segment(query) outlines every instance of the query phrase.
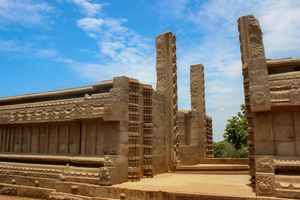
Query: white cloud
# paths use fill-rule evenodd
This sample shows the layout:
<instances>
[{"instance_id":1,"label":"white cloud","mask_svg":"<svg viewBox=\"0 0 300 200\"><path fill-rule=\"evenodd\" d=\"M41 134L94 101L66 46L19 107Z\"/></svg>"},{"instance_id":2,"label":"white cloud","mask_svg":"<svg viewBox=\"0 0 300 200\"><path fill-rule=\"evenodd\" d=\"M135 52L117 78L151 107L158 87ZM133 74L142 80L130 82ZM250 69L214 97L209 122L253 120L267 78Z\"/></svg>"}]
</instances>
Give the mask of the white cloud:
<instances>
[{"instance_id":1,"label":"white cloud","mask_svg":"<svg viewBox=\"0 0 300 200\"><path fill-rule=\"evenodd\" d=\"M155 59L153 56L144 59L138 63L133 63L129 65L116 62L112 61L107 63L99 64L92 63L78 62L74 61L70 63L70 67L82 76L90 80L97 82L100 80L104 80L111 79L117 76L126 76L138 79L139 81L143 80L143 83L154 84L156 80L154 75L155 73L155 68L153 67L155 64Z\"/></svg>"},{"instance_id":2,"label":"white cloud","mask_svg":"<svg viewBox=\"0 0 300 200\"><path fill-rule=\"evenodd\" d=\"M0 25L6 25L12 23L16 23L24 26L35 25L39 25L43 24L49 20L49 13L53 12L53 8L48 4L44 2L35 1L27 0L0 0Z\"/></svg>"},{"instance_id":3,"label":"white cloud","mask_svg":"<svg viewBox=\"0 0 300 200\"><path fill-rule=\"evenodd\" d=\"M77 21L77 23L78 27L79 27L84 30L88 32L91 32L92 33L100 31L101 27L103 24L103 20L101 19L86 17L88 18L83 18Z\"/></svg>"},{"instance_id":4,"label":"white cloud","mask_svg":"<svg viewBox=\"0 0 300 200\"><path fill-rule=\"evenodd\" d=\"M21 43L16 41L8 40L1 40L0 38L0 52L4 52L9 53L8 56L21 57L19 58L28 57L33 57L31 56L42 58L40 57L46 58L44 57L50 58L54 58L60 54L56 51L52 49L40 48L35 47L32 45L28 43Z\"/></svg>"},{"instance_id":5,"label":"white cloud","mask_svg":"<svg viewBox=\"0 0 300 200\"><path fill-rule=\"evenodd\" d=\"M264 41L266 49L266 52L269 57L282 57L299 56L299 52L300 40L299 36L300 34L300 1L295 0L293 1L278 1L272 4L269 2L264 2L269 4L263 6L269 9L262 9L258 14L264 34Z\"/></svg>"},{"instance_id":6,"label":"white cloud","mask_svg":"<svg viewBox=\"0 0 300 200\"><path fill-rule=\"evenodd\" d=\"M162 13L166 15L170 15L176 17L180 17L183 13L188 7L187 6L189 2L189 0L164 0L162 1L158 1L157 5L156 4L155 10L157 10L157 7L161 8L163 9L159 9L160 13Z\"/></svg>"},{"instance_id":7,"label":"white cloud","mask_svg":"<svg viewBox=\"0 0 300 200\"><path fill-rule=\"evenodd\" d=\"M264 40L267 58L276 58L294 56L300 57L299 45L300 47L300 1L294 0L286 0L282 1L270 0L263 1L255 0L251 1L237 0L219 1L221 0L212 0L210 1L189 1L182 4L186 8L180 8L175 16L179 23L186 23L187 19L194 24L189 27L194 34L198 31L199 39L195 38L195 34L188 43L182 44L179 40L177 45L178 53L178 69L179 85L188 86L189 82L189 64L203 63L205 65L206 91L206 102L208 114L213 117L214 133L214 139L221 140L226 121L240 109L240 104L244 102L239 43L237 25L237 19L242 16L252 14L256 16L259 20L264 34ZM181 106L186 107L190 105L189 101L190 97L187 91L190 88L179 86L179 102ZM174 5L170 5L160 8L169 11ZM175 17L172 15L166 16L166 11L162 10L164 17Z\"/></svg>"},{"instance_id":8,"label":"white cloud","mask_svg":"<svg viewBox=\"0 0 300 200\"><path fill-rule=\"evenodd\" d=\"M72 63L72 68L85 77L97 81L102 77L107 79L108 77L112 78L115 76L124 75L145 80L148 83L154 83L155 76L154 67L155 58L153 48L148 39L143 37L126 26L127 19L106 17L97 15L93 17L88 16L77 21L77 26L86 32L88 36L95 40L99 49L99 54L106 57L107 59L99 64L78 62Z\"/></svg>"},{"instance_id":9,"label":"white cloud","mask_svg":"<svg viewBox=\"0 0 300 200\"><path fill-rule=\"evenodd\" d=\"M193 35L187 43L183 44L180 39L177 40L178 66L179 100L180 107L190 108L189 79L189 65L200 63L205 65L206 99L207 113L213 117L215 139L221 140L226 121L240 109L240 104L244 102L241 67L239 43L238 39L237 20L240 16L254 14L260 21L264 35L264 39L267 57L278 57L299 56L300 35L300 1L294 0L286 0L282 1L270 0L263 1L257 0L250 1L238 0L230 0L226 1L214 0L209 1L169 0L157 4L160 8L155 10L164 16L160 19L165 21L177 19L177 23L185 25L189 22L189 29L174 31L188 35L188 31L193 31ZM72 65L76 71L85 77L94 80L98 80L105 77L112 77L118 75L126 75L144 80L154 85L155 79L155 65L154 44L126 26L126 19L120 19L105 17L100 9L92 14L86 13L87 17L77 21L78 27L84 30L98 45L100 54L110 58L101 64L73 62Z\"/></svg>"},{"instance_id":10,"label":"white cloud","mask_svg":"<svg viewBox=\"0 0 300 200\"><path fill-rule=\"evenodd\" d=\"M103 5L102 4L94 3L89 2L91 1L85 0L73 0L74 3L78 5L81 9L81 11L85 14L89 16L94 16L98 14L101 10Z\"/></svg>"}]
</instances>

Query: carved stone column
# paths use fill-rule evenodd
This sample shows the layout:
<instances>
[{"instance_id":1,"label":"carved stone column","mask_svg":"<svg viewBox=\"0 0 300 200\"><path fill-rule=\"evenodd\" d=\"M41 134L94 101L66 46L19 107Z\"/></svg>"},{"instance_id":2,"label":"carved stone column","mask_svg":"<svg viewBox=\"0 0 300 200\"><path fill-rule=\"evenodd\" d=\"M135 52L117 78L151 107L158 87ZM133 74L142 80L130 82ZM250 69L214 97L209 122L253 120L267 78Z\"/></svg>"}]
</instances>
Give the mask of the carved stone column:
<instances>
[{"instance_id":1,"label":"carved stone column","mask_svg":"<svg viewBox=\"0 0 300 200\"><path fill-rule=\"evenodd\" d=\"M274 164L274 160L272 156L256 156L256 164L255 162L256 168L256 191L257 195L264 196L274 196L275 187L275 183Z\"/></svg>"},{"instance_id":2,"label":"carved stone column","mask_svg":"<svg viewBox=\"0 0 300 200\"><path fill-rule=\"evenodd\" d=\"M254 16L250 15L239 18L238 23L240 43L242 64L243 66L244 88L245 98L245 102L247 114L248 130L248 142L249 156L250 174L252 177L252 182L254 182L255 170L255 157L254 159L255 151L254 141L255 139L255 134L253 128L255 125L253 122L253 118L255 118L255 112L259 112L268 111L271 109L270 98L270 88L268 82L268 74L265 55L263 42L262 37L262 32L258 20Z\"/></svg>"},{"instance_id":3,"label":"carved stone column","mask_svg":"<svg viewBox=\"0 0 300 200\"><path fill-rule=\"evenodd\" d=\"M199 158L204 158L206 155L206 147L205 149L206 143L206 125L205 97L204 76L204 67L201 63L196 65L191 65L190 68L190 82L191 104L191 111L196 112L195 125L196 129L194 130L196 133L198 137L198 144L199 148L198 155L199 153Z\"/></svg>"},{"instance_id":4,"label":"carved stone column","mask_svg":"<svg viewBox=\"0 0 300 200\"><path fill-rule=\"evenodd\" d=\"M157 92L163 94L165 97L165 105L166 133L166 166L169 166L174 169L179 162L179 136L176 123L177 121L177 114L178 110L177 101L177 76L176 53L176 37L170 31L164 34L156 37L156 62L157 82L156 86Z\"/></svg>"}]
</instances>

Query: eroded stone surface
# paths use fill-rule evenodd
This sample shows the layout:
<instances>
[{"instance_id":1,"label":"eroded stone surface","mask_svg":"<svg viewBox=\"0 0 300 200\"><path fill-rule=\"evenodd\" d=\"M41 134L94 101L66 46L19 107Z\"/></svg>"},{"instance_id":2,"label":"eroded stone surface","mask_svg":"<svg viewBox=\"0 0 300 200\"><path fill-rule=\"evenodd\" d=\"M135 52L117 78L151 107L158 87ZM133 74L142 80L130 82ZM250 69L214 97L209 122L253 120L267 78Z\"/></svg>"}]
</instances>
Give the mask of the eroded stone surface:
<instances>
[{"instance_id":1,"label":"eroded stone surface","mask_svg":"<svg viewBox=\"0 0 300 200\"><path fill-rule=\"evenodd\" d=\"M300 59L292 59L266 60L264 52L264 48L261 31L258 20L253 16L240 17L238 24L239 28L243 69L245 100L247 112L248 130L249 135L248 140L249 148L250 172L253 183L255 181L257 195L262 196L270 196L300 198L300 191L293 186L300 183L297 177L297 172L300 166L290 163L298 163L300 160L298 136L298 117L300 105L299 102L299 87L300 75L297 69L300 63ZM288 185L291 187L282 187L282 185ZM282 176L290 177L283 179Z\"/></svg>"}]
</instances>

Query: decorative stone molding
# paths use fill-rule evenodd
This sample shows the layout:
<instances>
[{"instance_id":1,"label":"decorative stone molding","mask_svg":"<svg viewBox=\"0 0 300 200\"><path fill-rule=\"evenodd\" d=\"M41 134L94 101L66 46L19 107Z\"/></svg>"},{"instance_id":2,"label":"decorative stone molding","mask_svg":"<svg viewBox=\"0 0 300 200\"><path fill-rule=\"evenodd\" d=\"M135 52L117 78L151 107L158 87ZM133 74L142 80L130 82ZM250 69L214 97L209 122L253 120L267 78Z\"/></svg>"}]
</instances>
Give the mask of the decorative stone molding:
<instances>
[{"instance_id":1,"label":"decorative stone molding","mask_svg":"<svg viewBox=\"0 0 300 200\"><path fill-rule=\"evenodd\" d=\"M177 83L177 72L176 53L176 37L177 36L173 35L172 40L172 47L171 45L172 51L172 63L173 77L172 75L173 83L173 100L172 98L173 104L173 126L174 124L173 131L174 150L173 165L173 169L177 169L176 168L180 163L179 142L180 144L179 137L179 133L177 125L178 118L177 120L178 106L178 99L177 92L178 88Z\"/></svg>"},{"instance_id":2,"label":"decorative stone molding","mask_svg":"<svg viewBox=\"0 0 300 200\"><path fill-rule=\"evenodd\" d=\"M256 104L263 104L265 102L266 98L266 94L262 91L256 91L253 95L253 102Z\"/></svg>"},{"instance_id":3,"label":"decorative stone molding","mask_svg":"<svg viewBox=\"0 0 300 200\"><path fill-rule=\"evenodd\" d=\"M41 109L31 108L19 110L0 111L0 124L30 123L48 122L65 121L69 121L77 119L88 118L101 117L103 114L103 108L104 104L100 100L95 102L85 103L81 103L78 105L72 105L60 106L48 107Z\"/></svg>"},{"instance_id":4,"label":"decorative stone molding","mask_svg":"<svg viewBox=\"0 0 300 200\"><path fill-rule=\"evenodd\" d=\"M157 82L156 86L157 92L165 96L166 128L166 140L173 142L166 144L167 154L167 165L170 169L175 170L180 161L179 156L179 134L177 124L177 115L178 109L177 100L178 102L177 93L178 88L177 85L177 75L176 52L176 38L174 34L170 32L164 34L156 37L156 62Z\"/></svg>"},{"instance_id":5,"label":"decorative stone molding","mask_svg":"<svg viewBox=\"0 0 300 200\"><path fill-rule=\"evenodd\" d=\"M5 195L16 196L17 195L17 191L15 187L4 186L0 188L0 193L1 195Z\"/></svg>"},{"instance_id":6,"label":"decorative stone molding","mask_svg":"<svg viewBox=\"0 0 300 200\"><path fill-rule=\"evenodd\" d=\"M285 104L289 105L290 104L299 104L300 102L300 83L299 79L300 77L300 73L299 73L297 78L296 74L293 78L287 76L283 74L277 75L273 75L270 79L270 83L271 89L270 87L271 97L271 103L276 105L277 104L281 104L279 105ZM284 80L286 79L290 80L288 81Z\"/></svg>"},{"instance_id":7,"label":"decorative stone molding","mask_svg":"<svg viewBox=\"0 0 300 200\"><path fill-rule=\"evenodd\" d=\"M273 196L275 188L275 175L271 173L256 173L256 194L260 196Z\"/></svg>"},{"instance_id":8,"label":"decorative stone molding","mask_svg":"<svg viewBox=\"0 0 300 200\"><path fill-rule=\"evenodd\" d=\"M102 186L110 186L111 184L111 179L110 172L108 168L109 167L101 167L99 171L99 185Z\"/></svg>"},{"instance_id":9,"label":"decorative stone molding","mask_svg":"<svg viewBox=\"0 0 300 200\"><path fill-rule=\"evenodd\" d=\"M113 162L110 158L110 157L106 155L105 157L104 155L104 161L105 159L104 163L104 167L113 167Z\"/></svg>"},{"instance_id":10,"label":"decorative stone molding","mask_svg":"<svg viewBox=\"0 0 300 200\"><path fill-rule=\"evenodd\" d=\"M122 117L124 114L124 108L123 104L117 101L113 101L109 104L105 104L104 107L103 117L104 121L120 121Z\"/></svg>"},{"instance_id":11,"label":"decorative stone molding","mask_svg":"<svg viewBox=\"0 0 300 200\"><path fill-rule=\"evenodd\" d=\"M257 172L274 173L274 161L273 157L265 156L256 156L255 161L256 166L256 170Z\"/></svg>"},{"instance_id":12,"label":"decorative stone molding","mask_svg":"<svg viewBox=\"0 0 300 200\"><path fill-rule=\"evenodd\" d=\"M245 103L247 116L248 130L248 140L249 162L249 170L251 177L251 182L255 183L255 160L254 156L255 152L254 145L254 135L253 112L263 111L267 111L271 109L270 96L270 87L268 81L268 74L261 29L258 20L252 15L248 15L250 16L245 16L238 19L239 38L240 42L241 55L243 75L244 91Z\"/></svg>"}]
</instances>

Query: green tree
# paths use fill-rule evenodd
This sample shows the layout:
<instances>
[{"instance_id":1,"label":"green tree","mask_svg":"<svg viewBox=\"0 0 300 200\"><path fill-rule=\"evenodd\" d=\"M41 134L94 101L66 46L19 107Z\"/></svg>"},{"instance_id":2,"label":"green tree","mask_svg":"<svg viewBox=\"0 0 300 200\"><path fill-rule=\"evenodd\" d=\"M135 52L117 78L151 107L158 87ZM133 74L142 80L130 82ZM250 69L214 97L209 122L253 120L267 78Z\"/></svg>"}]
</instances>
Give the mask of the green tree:
<instances>
[{"instance_id":1,"label":"green tree","mask_svg":"<svg viewBox=\"0 0 300 200\"><path fill-rule=\"evenodd\" d=\"M225 140L232 144L237 150L241 150L243 148L243 149L241 153L242 155L244 151L245 153L245 148L242 147L247 147L247 127L246 114L245 105L241 105L241 111L236 114L236 116L234 116L230 119L228 120L228 124L226 125L225 132L223 136Z\"/></svg>"}]
</instances>

